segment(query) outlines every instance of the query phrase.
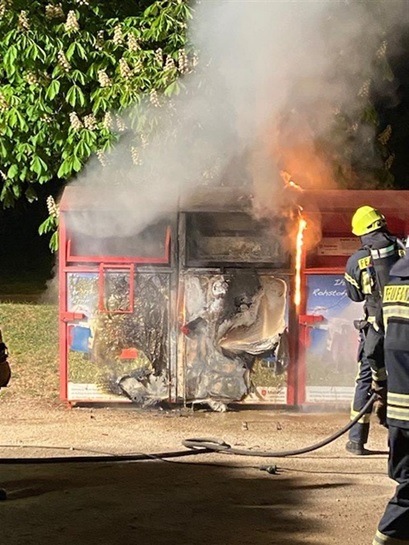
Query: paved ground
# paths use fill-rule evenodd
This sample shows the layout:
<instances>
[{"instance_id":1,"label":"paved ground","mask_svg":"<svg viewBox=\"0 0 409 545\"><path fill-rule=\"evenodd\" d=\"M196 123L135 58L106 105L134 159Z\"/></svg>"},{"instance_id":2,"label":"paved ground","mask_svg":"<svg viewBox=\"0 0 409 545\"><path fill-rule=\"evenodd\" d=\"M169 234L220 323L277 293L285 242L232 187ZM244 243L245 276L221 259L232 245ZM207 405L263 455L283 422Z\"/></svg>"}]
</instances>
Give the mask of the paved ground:
<instances>
[{"instance_id":1,"label":"paved ground","mask_svg":"<svg viewBox=\"0 0 409 545\"><path fill-rule=\"evenodd\" d=\"M274 460L213 455L196 456L167 462L159 461L113 464L0 465L0 481L9 491L9 500L0 503L0 522L1 543L9 545L72 545L171 545L175 544L244 545L321 545L370 544L377 522L394 487L386 475L386 454L377 454L365 457L353 457L344 451L345 440L341 438L335 443L307 456ZM288 449L306 445L322 438L345 424L347 414L303 414L266 411L244 411L221 414L185 411L144 413L134 410L56 408L20 402L3 403L1 408L0 457L59 456L84 454L72 447L113 453L150 452L181 449L181 439L194 436L215 436L235 445L265 449ZM385 451L386 433L374 424L371 434L370 448ZM265 463L276 463L279 468L279 475L270 475L256 468ZM29 450L28 445L38 446Z\"/></svg>"}]
</instances>

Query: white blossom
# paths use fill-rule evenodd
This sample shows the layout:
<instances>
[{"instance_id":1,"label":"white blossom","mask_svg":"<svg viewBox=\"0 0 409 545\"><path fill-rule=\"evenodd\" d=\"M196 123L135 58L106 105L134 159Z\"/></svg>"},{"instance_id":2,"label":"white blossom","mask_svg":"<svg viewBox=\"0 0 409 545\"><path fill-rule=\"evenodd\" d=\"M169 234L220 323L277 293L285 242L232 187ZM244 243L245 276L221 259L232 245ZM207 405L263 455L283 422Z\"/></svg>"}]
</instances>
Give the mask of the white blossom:
<instances>
[{"instance_id":1,"label":"white blossom","mask_svg":"<svg viewBox=\"0 0 409 545\"><path fill-rule=\"evenodd\" d=\"M74 32L79 30L79 24L74 10L70 10L68 13L67 18L65 24L65 30L68 32Z\"/></svg>"},{"instance_id":2,"label":"white blossom","mask_svg":"<svg viewBox=\"0 0 409 545\"><path fill-rule=\"evenodd\" d=\"M393 163L395 159L395 155L393 152L387 159L385 162L385 169L389 170L392 166Z\"/></svg>"},{"instance_id":3,"label":"white blossom","mask_svg":"<svg viewBox=\"0 0 409 545\"><path fill-rule=\"evenodd\" d=\"M116 123L118 132L124 132L126 129L127 128L125 123L123 119L118 115L116 115Z\"/></svg>"},{"instance_id":4,"label":"white blossom","mask_svg":"<svg viewBox=\"0 0 409 545\"><path fill-rule=\"evenodd\" d=\"M150 100L151 104L155 107L160 107L161 104L160 103L157 91L154 88L150 93Z\"/></svg>"},{"instance_id":5,"label":"white blossom","mask_svg":"<svg viewBox=\"0 0 409 545\"><path fill-rule=\"evenodd\" d=\"M136 147L131 147L131 152L132 160L135 165L141 165L142 163L139 152L139 149Z\"/></svg>"},{"instance_id":6,"label":"white blossom","mask_svg":"<svg viewBox=\"0 0 409 545\"><path fill-rule=\"evenodd\" d=\"M371 80L369 79L367 79L363 84L358 92L358 96L361 97L365 98L368 97L370 88Z\"/></svg>"},{"instance_id":7,"label":"white blossom","mask_svg":"<svg viewBox=\"0 0 409 545\"><path fill-rule=\"evenodd\" d=\"M56 203L53 197L51 195L47 197L46 201L48 212L50 217L58 218L59 216L59 207Z\"/></svg>"},{"instance_id":8,"label":"white blossom","mask_svg":"<svg viewBox=\"0 0 409 545\"><path fill-rule=\"evenodd\" d=\"M19 15L18 22L18 27L23 30L29 30L30 28L30 24L28 19L27 12L24 10L22 10Z\"/></svg>"},{"instance_id":9,"label":"white blossom","mask_svg":"<svg viewBox=\"0 0 409 545\"><path fill-rule=\"evenodd\" d=\"M85 128L92 131L96 129L97 125L97 122L95 116L92 114L90 114L84 117L84 124Z\"/></svg>"},{"instance_id":10,"label":"white blossom","mask_svg":"<svg viewBox=\"0 0 409 545\"><path fill-rule=\"evenodd\" d=\"M155 57L156 61L162 65L163 65L163 52L161 48L157 48L159 49L155 50Z\"/></svg>"},{"instance_id":11,"label":"white blossom","mask_svg":"<svg viewBox=\"0 0 409 545\"><path fill-rule=\"evenodd\" d=\"M178 63L179 71L183 74L187 73L189 70L189 61L185 50L181 49L179 52L178 59Z\"/></svg>"},{"instance_id":12,"label":"white blossom","mask_svg":"<svg viewBox=\"0 0 409 545\"><path fill-rule=\"evenodd\" d=\"M107 161L105 153L101 150L97 150L96 153L98 159L101 165L104 167L107 165Z\"/></svg>"},{"instance_id":13,"label":"white blossom","mask_svg":"<svg viewBox=\"0 0 409 545\"><path fill-rule=\"evenodd\" d=\"M131 33L129 33L127 37L127 43L129 51L134 52L138 50L139 49L139 45L137 40L135 36Z\"/></svg>"},{"instance_id":14,"label":"white blossom","mask_svg":"<svg viewBox=\"0 0 409 545\"><path fill-rule=\"evenodd\" d=\"M97 50L101 50L103 49L104 41L104 32L103 30L99 30L97 33L96 39L95 42L95 46Z\"/></svg>"},{"instance_id":15,"label":"white blossom","mask_svg":"<svg viewBox=\"0 0 409 545\"><path fill-rule=\"evenodd\" d=\"M73 112L69 114L69 115L71 126L74 130L78 130L82 128L83 126L83 124L78 115L76 112Z\"/></svg>"},{"instance_id":16,"label":"white blossom","mask_svg":"<svg viewBox=\"0 0 409 545\"><path fill-rule=\"evenodd\" d=\"M386 56L387 46L387 42L385 39L381 44L379 48L376 53L376 57L377 59L381 59L385 57Z\"/></svg>"},{"instance_id":17,"label":"white blossom","mask_svg":"<svg viewBox=\"0 0 409 545\"><path fill-rule=\"evenodd\" d=\"M164 68L164 72L165 71L173 70L175 67L175 63L172 57L171 56L167 56Z\"/></svg>"},{"instance_id":18,"label":"white blossom","mask_svg":"<svg viewBox=\"0 0 409 545\"><path fill-rule=\"evenodd\" d=\"M64 17L64 12L61 3L57 4L47 4L45 8L45 12L46 18L51 19L60 18Z\"/></svg>"},{"instance_id":19,"label":"white blossom","mask_svg":"<svg viewBox=\"0 0 409 545\"><path fill-rule=\"evenodd\" d=\"M30 86L31 85L36 85L38 82L39 81L37 75L33 72L28 72L26 76L26 79Z\"/></svg>"},{"instance_id":20,"label":"white blossom","mask_svg":"<svg viewBox=\"0 0 409 545\"><path fill-rule=\"evenodd\" d=\"M382 145L386 145L390 138L392 133L392 129L391 125L388 124L386 128L378 135L378 140Z\"/></svg>"},{"instance_id":21,"label":"white blossom","mask_svg":"<svg viewBox=\"0 0 409 545\"><path fill-rule=\"evenodd\" d=\"M101 87L109 87L111 84L111 80L108 75L107 75L105 70L99 70L98 73L98 79Z\"/></svg>"},{"instance_id":22,"label":"white blossom","mask_svg":"<svg viewBox=\"0 0 409 545\"><path fill-rule=\"evenodd\" d=\"M146 148L148 144L148 140L145 134L141 133L140 136L140 137L142 148Z\"/></svg>"},{"instance_id":23,"label":"white blossom","mask_svg":"<svg viewBox=\"0 0 409 545\"><path fill-rule=\"evenodd\" d=\"M2 18L5 14L8 4L7 0L0 0L0 18Z\"/></svg>"},{"instance_id":24,"label":"white blossom","mask_svg":"<svg viewBox=\"0 0 409 545\"><path fill-rule=\"evenodd\" d=\"M62 67L65 72L69 72L71 68L71 66L65 55L65 53L61 50L60 50L57 55L58 61L59 63Z\"/></svg>"},{"instance_id":25,"label":"white blossom","mask_svg":"<svg viewBox=\"0 0 409 545\"><path fill-rule=\"evenodd\" d=\"M105 128L109 130L113 128L113 120L112 116L110 112L106 112L104 117L103 122L104 128Z\"/></svg>"},{"instance_id":26,"label":"white blossom","mask_svg":"<svg viewBox=\"0 0 409 545\"><path fill-rule=\"evenodd\" d=\"M120 25L117 25L114 29L113 41L115 45L120 45L123 41L123 35L122 30Z\"/></svg>"},{"instance_id":27,"label":"white blossom","mask_svg":"<svg viewBox=\"0 0 409 545\"><path fill-rule=\"evenodd\" d=\"M2 111L6 110L9 106L9 105L6 98L2 92L0 92L0 110Z\"/></svg>"},{"instance_id":28,"label":"white blossom","mask_svg":"<svg viewBox=\"0 0 409 545\"><path fill-rule=\"evenodd\" d=\"M119 67L121 76L125 79L129 79L131 75L131 70L127 62L124 58L121 58L119 61Z\"/></svg>"}]
</instances>

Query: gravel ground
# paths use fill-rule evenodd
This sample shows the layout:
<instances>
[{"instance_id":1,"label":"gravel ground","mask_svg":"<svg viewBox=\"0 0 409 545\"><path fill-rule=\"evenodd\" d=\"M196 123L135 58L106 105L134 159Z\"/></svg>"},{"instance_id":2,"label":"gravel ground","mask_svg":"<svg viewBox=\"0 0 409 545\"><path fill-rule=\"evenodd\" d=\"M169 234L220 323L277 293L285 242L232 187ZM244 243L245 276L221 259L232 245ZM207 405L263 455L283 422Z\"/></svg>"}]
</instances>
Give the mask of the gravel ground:
<instances>
[{"instance_id":1,"label":"gravel ground","mask_svg":"<svg viewBox=\"0 0 409 545\"><path fill-rule=\"evenodd\" d=\"M0 503L1 521L1 542L8 545L70 544L89 545L162 545L185 544L233 545L370 544L378 521L395 486L386 476L386 431L374 423L368 448L385 453L362 457L350 456L344 449L346 439L342 438L314 453L292 458L271 459L210 454L178 459L172 462L152 461L136 463L102 463L96 464L70 463L48 465L0 465L0 482L8 491L8 500ZM0 458L18 458L84 455L80 449L117 454L181 450L181 440L191 437L218 437L235 446L274 450L298 448L320 440L345 424L348 417L345 413L328 413L320 414L246 410L221 414L187 409L172 411L142 411L131 409L68 408L41 403L4 401L1 406ZM270 475L257 467L266 464L277 464L278 475Z\"/></svg>"}]
</instances>

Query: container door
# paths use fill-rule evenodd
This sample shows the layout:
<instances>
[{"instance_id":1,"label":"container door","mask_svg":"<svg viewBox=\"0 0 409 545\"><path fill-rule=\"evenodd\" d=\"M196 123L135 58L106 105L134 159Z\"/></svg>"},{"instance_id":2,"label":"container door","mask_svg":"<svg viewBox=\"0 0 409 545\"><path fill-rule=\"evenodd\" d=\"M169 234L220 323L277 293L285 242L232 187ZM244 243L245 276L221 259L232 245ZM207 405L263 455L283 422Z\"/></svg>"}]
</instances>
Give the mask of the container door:
<instances>
[{"instance_id":1,"label":"container door","mask_svg":"<svg viewBox=\"0 0 409 545\"><path fill-rule=\"evenodd\" d=\"M67 308L66 317L68 362L67 366L68 388L68 401L130 401L143 405L150 405L168 399L171 380L170 373L170 338L169 315L171 273L158 271L150 272L136 270L133 265L102 264L96 272L67 272Z\"/></svg>"},{"instance_id":2,"label":"container door","mask_svg":"<svg viewBox=\"0 0 409 545\"><path fill-rule=\"evenodd\" d=\"M306 367L300 370L300 376L304 378L305 389L303 402L311 403L336 403L349 401L353 398L355 376L357 372L358 333L352 322L362 317L362 303L353 303L347 296L344 277L338 274L308 274L306 281L307 298L306 303L306 315L300 318L301 340L304 344L304 357L300 361L300 365ZM301 390L304 384L299 384Z\"/></svg>"},{"instance_id":3,"label":"container door","mask_svg":"<svg viewBox=\"0 0 409 545\"><path fill-rule=\"evenodd\" d=\"M179 376L179 381L183 380L185 401L221 402L225 404L237 402L286 404L286 371L289 358L287 332L287 282L281 278L248 269L225 269L222 274L220 270L191 269L184 272L181 290L183 298L179 319L181 332L179 347L179 357L183 363L183 376Z\"/></svg>"}]
</instances>

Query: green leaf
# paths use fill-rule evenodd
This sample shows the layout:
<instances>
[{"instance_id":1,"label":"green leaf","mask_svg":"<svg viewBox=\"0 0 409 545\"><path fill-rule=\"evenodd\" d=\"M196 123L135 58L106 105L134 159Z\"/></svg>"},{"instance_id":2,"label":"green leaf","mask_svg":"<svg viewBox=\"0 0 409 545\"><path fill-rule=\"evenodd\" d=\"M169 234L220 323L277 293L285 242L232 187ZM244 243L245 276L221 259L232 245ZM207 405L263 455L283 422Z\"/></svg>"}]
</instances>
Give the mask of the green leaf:
<instances>
[{"instance_id":1,"label":"green leaf","mask_svg":"<svg viewBox=\"0 0 409 545\"><path fill-rule=\"evenodd\" d=\"M72 167L75 172L79 172L81 170L82 166L81 161L76 157L73 158Z\"/></svg>"},{"instance_id":2,"label":"green leaf","mask_svg":"<svg viewBox=\"0 0 409 545\"><path fill-rule=\"evenodd\" d=\"M41 175L43 171L43 167L42 162L39 156L36 156L31 163L31 168L36 174Z\"/></svg>"},{"instance_id":3,"label":"green leaf","mask_svg":"<svg viewBox=\"0 0 409 545\"><path fill-rule=\"evenodd\" d=\"M72 61L71 60L75 52L75 50L77 46L76 42L72 42L68 48L65 53L65 55L68 61Z\"/></svg>"},{"instance_id":4,"label":"green leaf","mask_svg":"<svg viewBox=\"0 0 409 545\"><path fill-rule=\"evenodd\" d=\"M65 178L72 173L72 157L69 157L63 161L60 166L58 170L57 175L59 178Z\"/></svg>"},{"instance_id":5,"label":"green leaf","mask_svg":"<svg viewBox=\"0 0 409 545\"><path fill-rule=\"evenodd\" d=\"M10 128L14 128L16 126L18 121L17 112L14 107L8 111L7 116L8 127Z\"/></svg>"},{"instance_id":6,"label":"green leaf","mask_svg":"<svg viewBox=\"0 0 409 545\"><path fill-rule=\"evenodd\" d=\"M18 55L18 51L17 46L13 45L8 48L8 49L5 54L3 60L4 65L9 75L13 74L16 70L15 61Z\"/></svg>"},{"instance_id":7,"label":"green leaf","mask_svg":"<svg viewBox=\"0 0 409 545\"><path fill-rule=\"evenodd\" d=\"M77 87L77 99L80 105L81 106L83 107L86 103L86 101L85 96L83 92L80 88L81 87Z\"/></svg>"},{"instance_id":8,"label":"green leaf","mask_svg":"<svg viewBox=\"0 0 409 545\"><path fill-rule=\"evenodd\" d=\"M80 57L84 60L86 60L88 57L87 53L84 47L78 41L77 46L77 50Z\"/></svg>"},{"instance_id":9,"label":"green leaf","mask_svg":"<svg viewBox=\"0 0 409 545\"><path fill-rule=\"evenodd\" d=\"M21 196L22 192L22 188L21 186L14 183L12 187L12 190L15 198L17 199Z\"/></svg>"},{"instance_id":10,"label":"green leaf","mask_svg":"<svg viewBox=\"0 0 409 545\"><path fill-rule=\"evenodd\" d=\"M74 108L77 102L77 91L78 87L75 85L73 85L69 90L66 95L66 101Z\"/></svg>"},{"instance_id":11,"label":"green leaf","mask_svg":"<svg viewBox=\"0 0 409 545\"><path fill-rule=\"evenodd\" d=\"M50 240L49 246L52 252L55 253L57 250L58 252L59 244L58 231L57 231L53 233Z\"/></svg>"},{"instance_id":12,"label":"green leaf","mask_svg":"<svg viewBox=\"0 0 409 545\"><path fill-rule=\"evenodd\" d=\"M83 85L87 84L86 83L86 78L84 73L79 70L73 70L72 73L72 78L77 81Z\"/></svg>"},{"instance_id":13,"label":"green leaf","mask_svg":"<svg viewBox=\"0 0 409 545\"><path fill-rule=\"evenodd\" d=\"M22 181L25 181L27 177L28 173L28 169L27 166L23 166L20 171L19 179Z\"/></svg>"},{"instance_id":14,"label":"green leaf","mask_svg":"<svg viewBox=\"0 0 409 545\"><path fill-rule=\"evenodd\" d=\"M176 80L167 86L164 92L164 95L167 96L178 95L180 92L180 86L178 81Z\"/></svg>"},{"instance_id":15,"label":"green leaf","mask_svg":"<svg viewBox=\"0 0 409 545\"><path fill-rule=\"evenodd\" d=\"M51 216L49 216L45 221L41 223L38 229L39 234L41 235L46 233L53 229L54 223L54 218Z\"/></svg>"},{"instance_id":16,"label":"green leaf","mask_svg":"<svg viewBox=\"0 0 409 545\"><path fill-rule=\"evenodd\" d=\"M30 186L26 189L25 194L25 196L27 200L31 203L39 199L35 190L32 186Z\"/></svg>"},{"instance_id":17,"label":"green leaf","mask_svg":"<svg viewBox=\"0 0 409 545\"><path fill-rule=\"evenodd\" d=\"M8 170L7 175L8 178L13 179L17 177L18 173L18 166L15 164L14 164L10 166Z\"/></svg>"},{"instance_id":18,"label":"green leaf","mask_svg":"<svg viewBox=\"0 0 409 545\"><path fill-rule=\"evenodd\" d=\"M56 79L54 79L47 88L46 95L50 100L54 99L58 94L61 86L60 81Z\"/></svg>"}]
</instances>

